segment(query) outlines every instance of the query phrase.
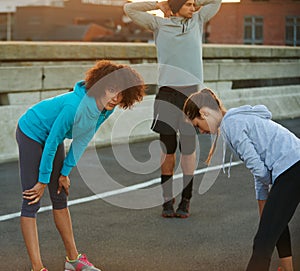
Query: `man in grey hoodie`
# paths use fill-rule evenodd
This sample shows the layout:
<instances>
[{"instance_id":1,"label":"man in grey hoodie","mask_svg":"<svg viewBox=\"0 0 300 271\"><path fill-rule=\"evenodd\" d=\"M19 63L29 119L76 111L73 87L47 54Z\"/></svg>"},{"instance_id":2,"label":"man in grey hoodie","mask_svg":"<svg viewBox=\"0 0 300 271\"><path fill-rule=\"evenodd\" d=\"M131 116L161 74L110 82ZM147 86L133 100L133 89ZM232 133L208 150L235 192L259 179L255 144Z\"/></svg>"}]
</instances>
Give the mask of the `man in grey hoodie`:
<instances>
[{"instance_id":1,"label":"man in grey hoodie","mask_svg":"<svg viewBox=\"0 0 300 271\"><path fill-rule=\"evenodd\" d=\"M152 126L152 130L160 134L160 138L162 150L161 157L161 180L164 201L162 215L164 217L175 217L185 218L189 216L189 206L192 195L193 181L194 171L196 166L195 143L195 129L184 121L182 111L184 103L188 96L198 90L203 83L202 44L203 26L208 21L216 14L219 9L221 4L221 0L168 0L170 1L157 2L153 1L145 2L137 2L125 4L124 9L125 13L137 24L148 30L153 31L157 51L157 55L159 66L159 74L158 79L159 91L156 97L154 107L154 118ZM176 162L177 136L178 131L179 135L181 158L181 166L183 173L183 189L179 206L175 212L173 207L174 199L172 188L174 170ZM148 13L150 11L159 9L165 14L164 18Z\"/></svg>"},{"instance_id":2,"label":"man in grey hoodie","mask_svg":"<svg viewBox=\"0 0 300 271\"><path fill-rule=\"evenodd\" d=\"M261 217L259 227L254 242L252 256L248 264L247 271L265 271L269 270L272 253L276 245L279 254L281 267L279 270L293 271L290 234L288 224L292 218L300 201L300 139L285 128L271 120L272 114L264 105L251 106L246 105L226 111L221 102L211 90L205 88L199 92L191 95L185 104L184 111L194 126L198 128L201 133L216 134L220 131L223 138L231 149L245 164L254 176L256 195ZM209 155L207 162L211 159L214 150L214 144Z\"/></svg>"}]
</instances>

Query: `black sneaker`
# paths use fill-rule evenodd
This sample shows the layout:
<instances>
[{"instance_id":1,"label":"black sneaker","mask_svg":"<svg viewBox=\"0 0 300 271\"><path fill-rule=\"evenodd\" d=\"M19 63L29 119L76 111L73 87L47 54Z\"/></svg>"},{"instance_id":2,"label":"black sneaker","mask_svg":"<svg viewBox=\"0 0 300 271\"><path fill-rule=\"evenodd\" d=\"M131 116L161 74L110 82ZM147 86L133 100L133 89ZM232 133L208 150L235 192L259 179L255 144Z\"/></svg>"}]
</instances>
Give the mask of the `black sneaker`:
<instances>
[{"instance_id":1,"label":"black sneaker","mask_svg":"<svg viewBox=\"0 0 300 271\"><path fill-rule=\"evenodd\" d=\"M179 218L188 218L190 215L189 210L190 204L190 200L188 199L183 198L180 203L176 211L175 216Z\"/></svg>"},{"instance_id":2,"label":"black sneaker","mask_svg":"<svg viewBox=\"0 0 300 271\"><path fill-rule=\"evenodd\" d=\"M172 200L166 201L163 205L162 217L167 218L171 218L175 216L175 214L174 210L173 205L175 201L173 198Z\"/></svg>"}]
</instances>

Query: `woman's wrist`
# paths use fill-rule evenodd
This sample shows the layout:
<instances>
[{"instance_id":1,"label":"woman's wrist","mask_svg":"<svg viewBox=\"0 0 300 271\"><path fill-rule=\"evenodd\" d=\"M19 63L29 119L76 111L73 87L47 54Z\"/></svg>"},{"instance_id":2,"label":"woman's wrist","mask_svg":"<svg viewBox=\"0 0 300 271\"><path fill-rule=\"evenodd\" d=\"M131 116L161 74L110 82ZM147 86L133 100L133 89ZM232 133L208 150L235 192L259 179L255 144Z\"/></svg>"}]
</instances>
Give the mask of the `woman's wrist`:
<instances>
[{"instance_id":1,"label":"woman's wrist","mask_svg":"<svg viewBox=\"0 0 300 271\"><path fill-rule=\"evenodd\" d=\"M41 182L37 182L40 183L38 184L44 187L48 186L47 185L47 184Z\"/></svg>"}]
</instances>

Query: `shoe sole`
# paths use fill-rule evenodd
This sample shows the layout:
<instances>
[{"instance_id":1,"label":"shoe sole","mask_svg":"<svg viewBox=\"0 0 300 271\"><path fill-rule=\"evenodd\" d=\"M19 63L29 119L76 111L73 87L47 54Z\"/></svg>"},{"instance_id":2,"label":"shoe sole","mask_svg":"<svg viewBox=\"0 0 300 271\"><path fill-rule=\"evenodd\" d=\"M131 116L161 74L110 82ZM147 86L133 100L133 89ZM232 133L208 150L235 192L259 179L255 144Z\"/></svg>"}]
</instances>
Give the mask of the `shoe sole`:
<instances>
[{"instance_id":1,"label":"shoe sole","mask_svg":"<svg viewBox=\"0 0 300 271\"><path fill-rule=\"evenodd\" d=\"M171 215L166 215L162 214L161 216L164 218L171 218L175 217L175 214Z\"/></svg>"},{"instance_id":2,"label":"shoe sole","mask_svg":"<svg viewBox=\"0 0 300 271\"><path fill-rule=\"evenodd\" d=\"M183 218L181 219L188 218L190 215L191 214L185 215L176 214L175 217L178 218Z\"/></svg>"}]
</instances>

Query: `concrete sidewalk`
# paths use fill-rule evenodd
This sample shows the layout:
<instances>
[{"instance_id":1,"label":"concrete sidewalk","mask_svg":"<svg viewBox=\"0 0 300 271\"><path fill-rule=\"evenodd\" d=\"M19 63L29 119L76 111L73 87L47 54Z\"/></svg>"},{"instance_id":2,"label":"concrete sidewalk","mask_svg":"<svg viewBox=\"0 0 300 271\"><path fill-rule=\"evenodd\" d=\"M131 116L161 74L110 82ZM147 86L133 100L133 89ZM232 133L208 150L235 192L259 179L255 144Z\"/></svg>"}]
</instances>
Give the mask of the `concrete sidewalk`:
<instances>
[{"instance_id":1,"label":"concrete sidewalk","mask_svg":"<svg viewBox=\"0 0 300 271\"><path fill-rule=\"evenodd\" d=\"M70 200L74 205L70 206L75 236L79 251L87 254L91 262L105 271L208 271L240 271L245 269L251 253L252 241L258 225L258 212L255 197L253 179L250 173L242 164L232 167L230 179L221 171L214 185L203 196L197 192L203 177L201 169L205 168L204 162L211 139L207 136L200 136L201 149L198 167L200 173L195 177L194 194L191 206L192 216L187 219L164 219L160 217L161 207L140 208L136 196L137 190L96 199L89 198L95 194L91 190L99 192L92 180L97 179L104 184L103 180L109 176L120 184L127 187L159 178L159 168L155 167L159 161L155 155L152 159L150 154L155 154L152 143L148 141L132 144L97 149L98 162L93 161L93 150L89 150L83 158L80 166L72 171L71 178L72 182ZM0 164L0 219L5 215L12 215L0 223L0 254L1 270L30 270L30 265L19 227L19 217L15 213L19 211L21 201L17 162ZM63 270L65 252L62 243L53 223L51 211L47 210L38 215L38 223L42 256L45 264L50 270L57 271ZM293 246L295 271L300 270L300 209L298 208L294 217L290 224ZM281 121L300 138L300 119ZM134 160L117 157L128 148ZM275 251L270 270L275 271L278 263L278 257ZM94 174L99 161L104 170L103 176ZM42 205L49 206L48 192L44 194ZM155 182L149 187L144 187L145 192L160 186ZM152 171L147 172L149 161L153 167ZM135 207L135 209L124 206L124 202ZM105 191L101 185L102 196Z\"/></svg>"}]
</instances>

